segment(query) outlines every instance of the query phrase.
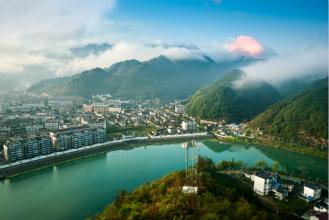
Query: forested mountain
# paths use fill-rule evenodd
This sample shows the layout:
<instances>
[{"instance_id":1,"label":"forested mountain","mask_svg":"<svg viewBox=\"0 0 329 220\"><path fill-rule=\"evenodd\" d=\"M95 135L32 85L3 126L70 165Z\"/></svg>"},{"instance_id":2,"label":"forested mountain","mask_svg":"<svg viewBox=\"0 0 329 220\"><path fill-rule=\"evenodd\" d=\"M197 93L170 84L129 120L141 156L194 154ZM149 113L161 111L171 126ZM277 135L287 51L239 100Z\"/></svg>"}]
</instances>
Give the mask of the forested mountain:
<instances>
[{"instance_id":1,"label":"forested mountain","mask_svg":"<svg viewBox=\"0 0 329 220\"><path fill-rule=\"evenodd\" d=\"M318 145L327 146L328 144L327 137L328 139L328 78L326 78L315 82L307 88L296 94L271 106L263 113L254 119L249 123L251 127L262 129L264 133L273 136L281 141L311 145Z\"/></svg>"},{"instance_id":2,"label":"forested mountain","mask_svg":"<svg viewBox=\"0 0 329 220\"><path fill-rule=\"evenodd\" d=\"M57 83L58 79L43 81L29 88L30 92L46 92L52 95L66 95L89 96L96 94L109 93L114 97L143 99L146 98L157 98L166 100L171 99L183 99L188 97L200 88L218 79L226 71L239 67L243 64L251 61L247 58L241 57L241 59L230 62L217 63L205 56L203 60L172 60L164 56L161 56L144 62L140 62L136 60L130 60L114 64L110 68L102 69L98 68L86 71L71 77L67 77L63 82Z\"/></svg>"},{"instance_id":3,"label":"forested mountain","mask_svg":"<svg viewBox=\"0 0 329 220\"><path fill-rule=\"evenodd\" d=\"M192 115L205 119L220 119L229 122L238 122L250 120L258 114L264 111L269 106L281 99L279 92L275 88L263 81L256 81L252 83L247 83L239 87L235 86L233 83L246 73L239 71L233 71L224 76L215 83L196 92L189 100L186 105L187 112Z\"/></svg>"}]
</instances>

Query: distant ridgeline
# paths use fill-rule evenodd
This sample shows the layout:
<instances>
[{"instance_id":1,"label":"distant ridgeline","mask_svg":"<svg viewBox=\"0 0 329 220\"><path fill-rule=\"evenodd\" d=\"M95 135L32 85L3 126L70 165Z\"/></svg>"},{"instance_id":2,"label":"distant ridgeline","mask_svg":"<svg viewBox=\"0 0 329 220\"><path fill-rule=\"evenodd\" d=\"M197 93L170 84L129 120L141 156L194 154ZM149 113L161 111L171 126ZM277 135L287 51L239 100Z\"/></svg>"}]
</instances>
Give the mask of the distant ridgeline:
<instances>
[{"instance_id":1,"label":"distant ridgeline","mask_svg":"<svg viewBox=\"0 0 329 220\"><path fill-rule=\"evenodd\" d=\"M158 98L164 100L185 99L202 87L218 79L225 72L234 68L238 68L251 61L243 57L234 61L217 63L206 56L201 60L172 60L164 56L160 56L144 62L132 60L117 63L108 68L104 69L98 68L90 70L68 77L46 80L40 82L29 88L28 91L39 93L45 92L52 95L69 95L90 97L92 95L110 93L113 97L143 99Z\"/></svg>"},{"instance_id":2,"label":"distant ridgeline","mask_svg":"<svg viewBox=\"0 0 329 220\"><path fill-rule=\"evenodd\" d=\"M217 119L224 120L228 122L236 122L247 121L264 111L267 107L280 100L281 96L277 90L274 87L263 81L259 81L251 83L246 83L240 86L236 86L234 82L246 73L239 71L233 71L220 78L217 82L196 92L188 101L186 105L186 109L188 113L194 116L197 116L203 119Z\"/></svg>"},{"instance_id":3,"label":"distant ridgeline","mask_svg":"<svg viewBox=\"0 0 329 220\"><path fill-rule=\"evenodd\" d=\"M275 137L281 141L311 145L329 146L328 145L328 78L326 78L315 82L303 90L271 106L263 113L258 116L249 123L251 127L263 129L264 133Z\"/></svg>"}]
</instances>

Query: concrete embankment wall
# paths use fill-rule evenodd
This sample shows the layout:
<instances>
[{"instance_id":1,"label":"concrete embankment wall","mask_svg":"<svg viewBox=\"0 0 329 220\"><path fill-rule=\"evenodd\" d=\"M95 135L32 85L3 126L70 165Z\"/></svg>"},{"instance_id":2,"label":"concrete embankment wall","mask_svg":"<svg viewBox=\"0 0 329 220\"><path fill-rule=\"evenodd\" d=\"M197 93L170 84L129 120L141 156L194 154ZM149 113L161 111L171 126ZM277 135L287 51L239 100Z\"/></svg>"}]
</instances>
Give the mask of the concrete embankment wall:
<instances>
[{"instance_id":1,"label":"concrete embankment wall","mask_svg":"<svg viewBox=\"0 0 329 220\"><path fill-rule=\"evenodd\" d=\"M55 155L37 160L11 166L3 168L0 168L0 177L8 177L14 175L19 174L44 167L75 159L103 152L111 151L121 149L130 149L142 144L167 143L178 141L191 140L192 136L172 136L168 137L164 136L160 137L154 137L146 139L142 139L124 140L121 142L107 142L96 147L87 148L72 152L68 152L64 154ZM201 134L197 136L197 139L206 139L211 138L214 136L207 134Z\"/></svg>"}]
</instances>

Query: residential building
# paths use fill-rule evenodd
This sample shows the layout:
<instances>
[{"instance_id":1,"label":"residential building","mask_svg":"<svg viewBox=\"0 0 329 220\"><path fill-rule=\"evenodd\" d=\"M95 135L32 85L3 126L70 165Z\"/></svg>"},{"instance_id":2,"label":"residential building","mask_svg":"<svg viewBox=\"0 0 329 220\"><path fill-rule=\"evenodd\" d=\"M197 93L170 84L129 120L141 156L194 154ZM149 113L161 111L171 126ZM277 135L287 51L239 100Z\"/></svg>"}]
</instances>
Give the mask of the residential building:
<instances>
[{"instance_id":1,"label":"residential building","mask_svg":"<svg viewBox=\"0 0 329 220\"><path fill-rule=\"evenodd\" d=\"M95 144L97 143L101 143L106 141L106 133L104 129L94 129L93 135L94 135L93 139Z\"/></svg>"},{"instance_id":2,"label":"residential building","mask_svg":"<svg viewBox=\"0 0 329 220\"><path fill-rule=\"evenodd\" d=\"M93 137L93 131L90 129L84 129L83 131L82 129L83 137L83 145L86 146L94 144Z\"/></svg>"},{"instance_id":3,"label":"residential building","mask_svg":"<svg viewBox=\"0 0 329 220\"><path fill-rule=\"evenodd\" d=\"M93 110L93 106L91 105L83 104L83 111L86 112L92 112Z\"/></svg>"},{"instance_id":4,"label":"residential building","mask_svg":"<svg viewBox=\"0 0 329 220\"><path fill-rule=\"evenodd\" d=\"M315 204L313 209L315 210L313 211L320 212L328 212L328 204L322 201L320 201Z\"/></svg>"},{"instance_id":5,"label":"residential building","mask_svg":"<svg viewBox=\"0 0 329 220\"><path fill-rule=\"evenodd\" d=\"M38 132L45 127L42 125L29 125L25 127L27 133L30 134L34 134Z\"/></svg>"},{"instance_id":6,"label":"residential building","mask_svg":"<svg viewBox=\"0 0 329 220\"><path fill-rule=\"evenodd\" d=\"M288 190L288 192L292 192L296 184L294 181L286 180L281 180L281 187Z\"/></svg>"},{"instance_id":7,"label":"residential building","mask_svg":"<svg viewBox=\"0 0 329 220\"><path fill-rule=\"evenodd\" d=\"M33 136L34 137L30 137L23 141L22 144L24 147L25 152L25 157L26 159L35 157L36 156L40 155L39 141L38 141L37 137Z\"/></svg>"},{"instance_id":8,"label":"residential building","mask_svg":"<svg viewBox=\"0 0 329 220\"><path fill-rule=\"evenodd\" d=\"M306 199L308 202L319 199L321 196L321 187L315 184L309 183L305 183L304 186L303 191L303 195Z\"/></svg>"},{"instance_id":9,"label":"residential building","mask_svg":"<svg viewBox=\"0 0 329 220\"><path fill-rule=\"evenodd\" d=\"M105 142L106 138L106 136L105 129L97 128L94 129L86 128L78 129L77 129L61 131L54 133L50 133L50 137L51 137L54 148L57 151L64 151L73 148L78 148L84 146L93 145L93 144Z\"/></svg>"},{"instance_id":10,"label":"residential building","mask_svg":"<svg viewBox=\"0 0 329 220\"><path fill-rule=\"evenodd\" d=\"M52 133L50 133L50 134L52 141L53 146L56 151L64 151L72 148L72 135L70 133L66 132L60 132L56 134Z\"/></svg>"},{"instance_id":11,"label":"residential building","mask_svg":"<svg viewBox=\"0 0 329 220\"><path fill-rule=\"evenodd\" d=\"M15 138L8 140L3 146L4 153L4 157L7 162L13 162L15 161L24 159L24 148L20 140L16 138Z\"/></svg>"},{"instance_id":12,"label":"residential building","mask_svg":"<svg viewBox=\"0 0 329 220\"><path fill-rule=\"evenodd\" d=\"M181 114L184 113L185 108L184 105L180 104L176 104L178 105L175 105L175 113Z\"/></svg>"},{"instance_id":13,"label":"residential building","mask_svg":"<svg viewBox=\"0 0 329 220\"><path fill-rule=\"evenodd\" d=\"M185 131L193 131L195 130L197 126L196 121L192 120L194 121L183 121L181 124L182 129Z\"/></svg>"},{"instance_id":14,"label":"residential building","mask_svg":"<svg viewBox=\"0 0 329 220\"><path fill-rule=\"evenodd\" d=\"M288 190L287 190L283 188L278 188L280 189L272 189L273 194L274 192L274 197L279 200L282 200L288 196Z\"/></svg>"},{"instance_id":15,"label":"residential building","mask_svg":"<svg viewBox=\"0 0 329 220\"><path fill-rule=\"evenodd\" d=\"M45 129L50 131L54 131L59 129L60 123L57 121L49 121L45 122Z\"/></svg>"},{"instance_id":16,"label":"residential building","mask_svg":"<svg viewBox=\"0 0 329 220\"><path fill-rule=\"evenodd\" d=\"M274 185L275 186L277 183L277 175L267 172L263 171L261 172L257 172L254 176L254 186L253 188L256 193L262 195L268 195Z\"/></svg>"},{"instance_id":17,"label":"residential building","mask_svg":"<svg viewBox=\"0 0 329 220\"><path fill-rule=\"evenodd\" d=\"M40 154L43 155L49 154L53 152L53 148L50 136L48 134L48 136L46 135L42 135L44 136L40 136L39 138Z\"/></svg>"},{"instance_id":18,"label":"residential building","mask_svg":"<svg viewBox=\"0 0 329 220\"><path fill-rule=\"evenodd\" d=\"M72 138L72 147L74 148L78 148L84 146L83 139L83 134L84 133L80 132L80 130L76 130L78 131L73 131Z\"/></svg>"},{"instance_id":19,"label":"residential building","mask_svg":"<svg viewBox=\"0 0 329 220\"><path fill-rule=\"evenodd\" d=\"M119 113L122 111L121 107L108 107L108 112Z\"/></svg>"}]
</instances>

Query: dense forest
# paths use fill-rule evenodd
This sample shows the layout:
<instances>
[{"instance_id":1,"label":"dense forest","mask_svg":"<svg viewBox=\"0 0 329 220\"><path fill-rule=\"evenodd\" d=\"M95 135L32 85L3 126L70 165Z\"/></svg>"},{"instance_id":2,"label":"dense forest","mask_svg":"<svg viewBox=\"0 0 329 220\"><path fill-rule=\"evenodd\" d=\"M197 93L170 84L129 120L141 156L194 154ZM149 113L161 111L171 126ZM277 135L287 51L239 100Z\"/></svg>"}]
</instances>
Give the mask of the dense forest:
<instances>
[{"instance_id":1,"label":"dense forest","mask_svg":"<svg viewBox=\"0 0 329 220\"><path fill-rule=\"evenodd\" d=\"M253 194L252 190L247 188L235 179L229 176L220 174L217 172L215 164L209 158L199 158L197 165L198 171L197 185L199 188L198 194L186 194L182 193L182 187L186 182L186 173L182 171L175 172L156 181L146 184L130 193L123 191L119 193L113 203L103 211L90 219L234 219L238 220L245 219L285 219L285 217L274 214L264 208L257 198Z\"/></svg>"},{"instance_id":2,"label":"dense forest","mask_svg":"<svg viewBox=\"0 0 329 220\"><path fill-rule=\"evenodd\" d=\"M264 111L267 107L280 100L281 96L275 88L263 81L258 81L244 85L236 88L233 83L245 74L242 72L237 70L227 74L213 84L198 91L191 97L186 105L187 112L192 115L205 119L222 119L228 122L238 122L250 120L258 114Z\"/></svg>"},{"instance_id":3,"label":"dense forest","mask_svg":"<svg viewBox=\"0 0 329 220\"><path fill-rule=\"evenodd\" d=\"M250 126L255 129L261 129L264 133L274 137L281 141L289 143L296 143L310 145L328 146L327 137L328 139L328 78L314 82L311 86L310 86L298 93L268 108L265 112L261 114L249 123Z\"/></svg>"}]
</instances>

